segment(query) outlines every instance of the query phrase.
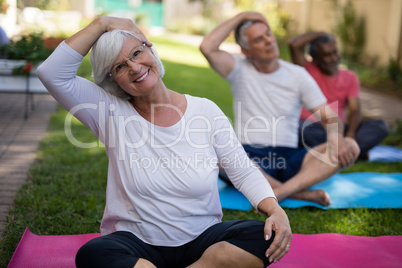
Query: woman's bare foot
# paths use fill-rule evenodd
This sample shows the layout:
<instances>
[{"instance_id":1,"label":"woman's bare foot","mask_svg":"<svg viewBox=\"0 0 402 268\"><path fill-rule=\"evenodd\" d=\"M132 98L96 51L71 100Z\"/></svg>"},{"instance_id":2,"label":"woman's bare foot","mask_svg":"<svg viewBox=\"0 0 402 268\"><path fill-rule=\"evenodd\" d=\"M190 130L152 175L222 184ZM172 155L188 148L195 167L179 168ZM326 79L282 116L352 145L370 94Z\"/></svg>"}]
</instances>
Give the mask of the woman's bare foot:
<instances>
[{"instance_id":1,"label":"woman's bare foot","mask_svg":"<svg viewBox=\"0 0 402 268\"><path fill-rule=\"evenodd\" d=\"M320 205L325 206L329 206L331 203L330 197L328 193L320 189L316 189L318 190L307 190L293 194L290 198L301 200L309 201L317 203Z\"/></svg>"}]
</instances>

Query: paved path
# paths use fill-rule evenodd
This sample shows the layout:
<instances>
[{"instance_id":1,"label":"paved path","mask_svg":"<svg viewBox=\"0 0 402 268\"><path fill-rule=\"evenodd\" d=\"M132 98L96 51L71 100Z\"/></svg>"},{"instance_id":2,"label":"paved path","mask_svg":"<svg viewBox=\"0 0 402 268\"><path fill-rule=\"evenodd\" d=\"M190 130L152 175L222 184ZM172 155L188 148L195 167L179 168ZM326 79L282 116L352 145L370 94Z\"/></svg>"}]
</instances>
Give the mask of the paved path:
<instances>
[{"instance_id":1,"label":"paved path","mask_svg":"<svg viewBox=\"0 0 402 268\"><path fill-rule=\"evenodd\" d=\"M381 94L380 92L363 88L362 87L361 92L362 115L372 118L381 118L385 120L389 124L394 123L396 119L402 120L402 100L395 97L391 97L388 95Z\"/></svg>"},{"instance_id":2,"label":"paved path","mask_svg":"<svg viewBox=\"0 0 402 268\"><path fill-rule=\"evenodd\" d=\"M27 120L24 120L25 99L25 94L9 94L1 93L0 96L0 236L4 229L9 207L11 205L20 186L29 180L28 169L34 161L39 142L43 138L47 128L50 116L56 109L57 105L53 98L49 95L34 95L33 100L35 105L35 109L29 113Z\"/></svg>"}]
</instances>

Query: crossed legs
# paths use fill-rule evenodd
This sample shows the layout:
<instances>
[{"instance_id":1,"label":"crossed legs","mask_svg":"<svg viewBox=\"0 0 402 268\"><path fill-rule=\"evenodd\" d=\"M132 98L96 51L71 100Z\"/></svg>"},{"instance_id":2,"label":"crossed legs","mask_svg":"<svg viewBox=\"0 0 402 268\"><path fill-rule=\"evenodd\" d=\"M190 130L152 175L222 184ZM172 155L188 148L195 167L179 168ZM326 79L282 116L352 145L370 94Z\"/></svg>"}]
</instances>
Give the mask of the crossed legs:
<instances>
[{"instance_id":1,"label":"crossed legs","mask_svg":"<svg viewBox=\"0 0 402 268\"><path fill-rule=\"evenodd\" d=\"M220 242L210 246L204 253L199 260L187 267L190 268L223 268L227 267L230 268L237 267L241 268L256 267L260 268L264 267L263 262L258 258L250 253L231 244L227 242Z\"/></svg>"},{"instance_id":2,"label":"crossed legs","mask_svg":"<svg viewBox=\"0 0 402 268\"><path fill-rule=\"evenodd\" d=\"M251 267L260 268L264 267L263 262L258 258L250 253L239 248L227 242L223 241L212 245L205 251L199 260L187 267L190 268L226 268L224 267L232 268L237 267L242 268L246 268ZM134 267L135 268L152 268L157 267L145 259L140 258Z\"/></svg>"},{"instance_id":3,"label":"crossed legs","mask_svg":"<svg viewBox=\"0 0 402 268\"><path fill-rule=\"evenodd\" d=\"M309 187L325 180L341 169L339 165L330 164L328 155L325 154L326 150L326 143L313 148L314 150L320 157L320 158L315 157L311 152L306 153L300 167L299 171L291 178L284 183L265 172L258 163L254 161L255 165L257 166L268 181L273 189L278 201L280 201L288 197L295 199L310 201L317 203L324 206L329 206L331 202L328 193L322 190L307 190ZM226 183L231 184L231 182L226 173L223 167L219 164L219 175Z\"/></svg>"},{"instance_id":4,"label":"crossed legs","mask_svg":"<svg viewBox=\"0 0 402 268\"><path fill-rule=\"evenodd\" d=\"M368 156L368 151L375 146L381 143L382 140L387 136L389 131L386 123L382 120L367 119L360 122L355 138L358 145L361 151L358 159L364 160L364 158ZM327 135L326 131L323 127L320 122L314 122L306 120L301 120L299 124L299 147L303 148L306 146L312 147L317 146L327 141ZM345 133L347 132L348 126L347 124L345 127Z\"/></svg>"},{"instance_id":5,"label":"crossed legs","mask_svg":"<svg viewBox=\"0 0 402 268\"><path fill-rule=\"evenodd\" d=\"M264 230L265 222L254 220L235 220L218 223L210 227L194 240L181 246L175 247L153 246L145 243L133 234L126 232L117 232L96 238L86 243L78 252L76 258L76 267L121 267L150 268L157 267L161 268L166 267L181 267L198 268L203 267L207 268L212 267L254 267L263 268L270 264L265 253L275 237L275 232L267 242L264 237Z\"/></svg>"},{"instance_id":6,"label":"crossed legs","mask_svg":"<svg viewBox=\"0 0 402 268\"><path fill-rule=\"evenodd\" d=\"M321 157L319 158L313 155L312 152L308 152L305 156L300 169L298 173L284 183L270 176L261 169L261 170L271 185L278 200L280 201L287 197L295 199L310 201L317 203L324 206L329 206L331 202L328 194L322 190L306 190L310 187L327 179L339 171L341 167L332 163L329 158L328 154L326 152L326 144L322 144L312 149Z\"/></svg>"},{"instance_id":7,"label":"crossed legs","mask_svg":"<svg viewBox=\"0 0 402 268\"><path fill-rule=\"evenodd\" d=\"M303 160L299 171L292 177L284 183L268 175L262 170L264 175L270 183L279 202L280 201L287 197L315 202L321 205L329 206L331 202L328 194L322 190L308 190L308 188L327 179L339 171L342 167L337 163L330 160L329 153L327 150L327 143L324 143L310 150L305 156ZM347 152L349 160L356 160L357 157L360 151L356 142L350 138L345 138L344 141L349 149Z\"/></svg>"}]
</instances>

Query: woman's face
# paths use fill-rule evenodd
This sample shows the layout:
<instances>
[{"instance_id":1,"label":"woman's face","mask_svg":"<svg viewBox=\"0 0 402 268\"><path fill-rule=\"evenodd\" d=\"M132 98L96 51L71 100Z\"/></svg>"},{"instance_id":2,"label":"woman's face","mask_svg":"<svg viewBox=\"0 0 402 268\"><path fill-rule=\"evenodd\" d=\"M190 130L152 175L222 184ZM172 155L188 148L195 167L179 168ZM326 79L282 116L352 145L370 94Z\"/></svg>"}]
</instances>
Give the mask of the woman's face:
<instances>
[{"instance_id":1,"label":"woman's face","mask_svg":"<svg viewBox=\"0 0 402 268\"><path fill-rule=\"evenodd\" d=\"M111 70L113 80L125 91L132 96L136 97L149 95L157 86L161 80L160 77L160 68L151 49L135 38L130 36L126 38L119 55L113 64Z\"/></svg>"}]
</instances>

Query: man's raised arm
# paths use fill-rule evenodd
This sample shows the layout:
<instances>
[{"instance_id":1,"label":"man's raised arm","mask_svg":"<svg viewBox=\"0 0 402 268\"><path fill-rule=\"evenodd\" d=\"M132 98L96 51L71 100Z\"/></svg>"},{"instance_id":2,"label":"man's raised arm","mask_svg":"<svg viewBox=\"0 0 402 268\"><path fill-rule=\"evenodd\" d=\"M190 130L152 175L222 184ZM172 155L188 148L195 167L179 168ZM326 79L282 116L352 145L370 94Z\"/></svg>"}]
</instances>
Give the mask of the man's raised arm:
<instances>
[{"instance_id":1,"label":"man's raised arm","mask_svg":"<svg viewBox=\"0 0 402 268\"><path fill-rule=\"evenodd\" d=\"M289 41L289 45L291 56L293 63L299 65L303 67L305 67L307 61L305 57L305 48L307 44L308 44L325 33L323 32L310 32L308 33L302 34L294 37Z\"/></svg>"},{"instance_id":2,"label":"man's raised arm","mask_svg":"<svg viewBox=\"0 0 402 268\"><path fill-rule=\"evenodd\" d=\"M224 22L219 25L207 35L205 37L200 46L200 50L206 58L213 69L219 74L223 77L227 77L233 69L235 64L235 60L231 54L225 51L219 49L220 46L229 35L238 25L244 21L249 20L260 20L266 22L266 20L261 14L256 12L247 11L241 13L230 19Z\"/></svg>"}]
</instances>

